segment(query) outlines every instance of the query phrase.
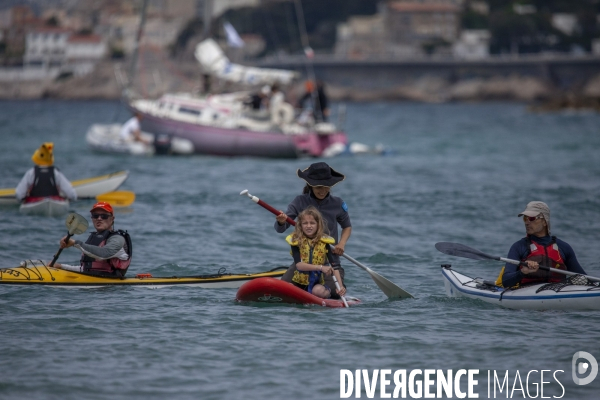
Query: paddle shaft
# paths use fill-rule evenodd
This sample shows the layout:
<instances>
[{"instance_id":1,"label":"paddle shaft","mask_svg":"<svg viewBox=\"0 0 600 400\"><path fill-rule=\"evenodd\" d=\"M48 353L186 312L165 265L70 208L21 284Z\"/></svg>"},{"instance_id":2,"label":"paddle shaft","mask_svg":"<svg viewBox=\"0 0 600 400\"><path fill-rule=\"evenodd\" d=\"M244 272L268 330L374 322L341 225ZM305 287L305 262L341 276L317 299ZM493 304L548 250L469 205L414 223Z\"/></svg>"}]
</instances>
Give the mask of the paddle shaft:
<instances>
[{"instance_id":1,"label":"paddle shaft","mask_svg":"<svg viewBox=\"0 0 600 400\"><path fill-rule=\"evenodd\" d=\"M332 275L333 280L335 284L336 288L338 292L341 290L337 278L334 276L336 275ZM340 296L343 301L344 304L346 308L349 308L349 306L344 296Z\"/></svg>"},{"instance_id":2,"label":"paddle shaft","mask_svg":"<svg viewBox=\"0 0 600 400\"><path fill-rule=\"evenodd\" d=\"M251 200L258 204L272 213L277 216L281 214L281 211L277 210L257 197L255 196L250 196ZM288 216L286 220L290 225L294 226L296 225L295 221L289 217Z\"/></svg>"},{"instance_id":3,"label":"paddle shaft","mask_svg":"<svg viewBox=\"0 0 600 400\"><path fill-rule=\"evenodd\" d=\"M458 243L444 242L439 242L435 246L437 250L445 254L472 259L488 259L506 262L515 265L527 266L527 263L517 260L489 255L480 251ZM592 281L600 282L600 278L580 274L573 272L540 265L539 264L539 269L570 276L581 275L586 277Z\"/></svg>"},{"instance_id":4,"label":"paddle shaft","mask_svg":"<svg viewBox=\"0 0 600 400\"><path fill-rule=\"evenodd\" d=\"M569 276L581 275L586 277L590 281L600 282L600 278L595 277L587 275L584 275L569 271L554 268L542 265L539 265L539 269L540 269ZM496 259L515 265L522 265L526 266L527 264L523 262L511 259L500 257Z\"/></svg>"},{"instance_id":5,"label":"paddle shaft","mask_svg":"<svg viewBox=\"0 0 600 400\"><path fill-rule=\"evenodd\" d=\"M51 267L53 267L58 258L61 253L63 249L64 248L59 248L58 252L55 255L53 259L49 265ZM68 243L69 239L73 236L71 233L68 233L67 237L66 235L65 243Z\"/></svg>"}]
</instances>

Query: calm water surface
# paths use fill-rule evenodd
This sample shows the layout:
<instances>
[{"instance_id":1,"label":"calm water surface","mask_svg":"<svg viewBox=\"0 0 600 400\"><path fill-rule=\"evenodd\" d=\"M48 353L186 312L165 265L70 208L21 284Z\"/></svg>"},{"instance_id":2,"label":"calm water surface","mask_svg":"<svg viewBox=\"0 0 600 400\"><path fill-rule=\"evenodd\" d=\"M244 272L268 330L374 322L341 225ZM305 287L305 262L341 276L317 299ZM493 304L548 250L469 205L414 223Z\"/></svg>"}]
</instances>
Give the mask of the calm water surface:
<instances>
[{"instance_id":1,"label":"calm water surface","mask_svg":"<svg viewBox=\"0 0 600 400\"><path fill-rule=\"evenodd\" d=\"M529 370L564 370L557 375L567 399L597 398L600 378L586 386L575 386L571 378L571 358L576 351L587 351L600 360L600 312L512 311L477 301L450 299L445 294L439 264L450 263L460 272L489 279L497 277L499 263L454 258L435 251L434 244L440 241L460 242L490 254L505 256L511 244L525 234L518 214L530 200L543 200L551 206L553 233L571 244L589 275L600 276L600 161L600 116L593 114L530 115L521 104L464 105L376 104L347 104L346 129L351 140L395 149L390 156L342 157L326 161L348 177L332 191L348 202L354 229L346 250L352 256L413 294L414 300L389 301L365 272L345 262L349 294L362 298L364 304L347 310L302 307L241 305L234 302L235 290L118 288L75 290L0 286L0 399L335 399L340 397L340 369L479 369L479 398L487 398L487 371L509 372L511 389L518 370L525 387ZM85 143L85 132L92 123L124 122L129 116L118 102L33 102L0 102L0 187L14 187L31 164L31 154L44 141L54 141L56 165L72 180L128 169L131 175L122 188L138 195L133 207L116 213L116 226L132 232L135 254L129 274L147 272L157 276L208 274L225 267L228 272L258 272L290 263L291 257L283 236L274 232L272 215L238 194L244 188L282 210L304 185L294 171L308 166L313 160L275 160L203 157L133 158L92 153ZM15 207L1 207L0 212L0 255L3 267L15 266L23 259L51 259L65 230L64 218L43 218L20 215ZM544 397L561 396L562 388L547 374ZM86 216L93 201L83 200L72 204L74 210ZM77 262L78 252L68 248L60 257L63 262ZM541 378L533 374L528 385L532 397ZM513 398L524 397L518 386Z\"/></svg>"}]
</instances>

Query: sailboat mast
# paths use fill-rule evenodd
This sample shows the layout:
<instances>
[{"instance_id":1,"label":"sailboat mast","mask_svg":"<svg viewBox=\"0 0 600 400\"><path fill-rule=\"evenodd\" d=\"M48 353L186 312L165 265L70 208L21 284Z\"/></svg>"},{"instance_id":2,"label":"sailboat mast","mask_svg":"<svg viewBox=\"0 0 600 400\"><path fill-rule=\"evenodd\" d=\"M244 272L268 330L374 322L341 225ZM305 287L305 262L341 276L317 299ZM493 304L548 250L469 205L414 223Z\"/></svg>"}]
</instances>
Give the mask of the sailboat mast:
<instances>
[{"instance_id":1,"label":"sailboat mast","mask_svg":"<svg viewBox=\"0 0 600 400\"><path fill-rule=\"evenodd\" d=\"M314 86L311 93L311 97L313 104L313 108L318 120L324 121L322 113L320 102L319 103L317 84L314 69L312 62L307 53L307 51L311 51L308 39L301 0L294 0L295 5L302 45L306 58L307 73Z\"/></svg>"},{"instance_id":2,"label":"sailboat mast","mask_svg":"<svg viewBox=\"0 0 600 400\"><path fill-rule=\"evenodd\" d=\"M140 22L134 45L134 49L129 74L130 79L129 82L129 89L133 88L135 73L137 66L139 48L144 27L146 18L146 12L149 0L143 0Z\"/></svg>"},{"instance_id":3,"label":"sailboat mast","mask_svg":"<svg viewBox=\"0 0 600 400\"><path fill-rule=\"evenodd\" d=\"M209 37L211 29L212 22L213 6L213 0L205 0L203 7L203 39L205 39Z\"/></svg>"}]
</instances>

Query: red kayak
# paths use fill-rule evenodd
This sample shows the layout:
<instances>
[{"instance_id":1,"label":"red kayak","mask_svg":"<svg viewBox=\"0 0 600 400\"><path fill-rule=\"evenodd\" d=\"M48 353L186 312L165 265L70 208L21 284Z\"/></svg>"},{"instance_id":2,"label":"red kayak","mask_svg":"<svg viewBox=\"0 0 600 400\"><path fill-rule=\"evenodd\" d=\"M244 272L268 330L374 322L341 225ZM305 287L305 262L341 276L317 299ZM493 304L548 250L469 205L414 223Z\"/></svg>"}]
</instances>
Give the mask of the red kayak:
<instances>
[{"instance_id":1,"label":"red kayak","mask_svg":"<svg viewBox=\"0 0 600 400\"><path fill-rule=\"evenodd\" d=\"M238 290L235 300L247 302L246 301L267 303L274 304L278 303L310 305L317 305L325 307L333 307L335 308L344 307L343 300L322 299L291 284L278 279L265 277L266 278L257 278L243 284ZM359 299L346 296L347 302L349 306L360 304Z\"/></svg>"}]
</instances>

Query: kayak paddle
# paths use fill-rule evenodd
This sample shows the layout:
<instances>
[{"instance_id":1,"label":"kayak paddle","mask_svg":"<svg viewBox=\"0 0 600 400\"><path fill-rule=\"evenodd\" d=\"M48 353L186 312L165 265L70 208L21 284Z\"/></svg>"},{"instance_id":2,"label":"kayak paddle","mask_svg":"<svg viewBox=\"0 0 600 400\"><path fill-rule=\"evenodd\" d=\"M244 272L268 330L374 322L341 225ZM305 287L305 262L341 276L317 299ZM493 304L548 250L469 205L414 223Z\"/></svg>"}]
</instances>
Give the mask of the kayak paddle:
<instances>
[{"instance_id":1,"label":"kayak paddle","mask_svg":"<svg viewBox=\"0 0 600 400\"><path fill-rule=\"evenodd\" d=\"M131 205L135 200L135 193L131 191L114 191L105 193L96 196L97 201L101 201L109 203L113 206L122 207L126 207Z\"/></svg>"},{"instance_id":2,"label":"kayak paddle","mask_svg":"<svg viewBox=\"0 0 600 400\"><path fill-rule=\"evenodd\" d=\"M413 296L386 278L380 275L351 257L343 253L342 256L362 269L366 271L377 285L384 293L389 298L413 298ZM248 190L243 190L239 195L246 195L253 201L275 215L279 215L281 212L253 195L249 194ZM295 221L288 217L287 222L294 227L296 225Z\"/></svg>"},{"instance_id":3,"label":"kayak paddle","mask_svg":"<svg viewBox=\"0 0 600 400\"><path fill-rule=\"evenodd\" d=\"M458 243L446 242L439 242L435 244L437 250L445 254L478 260L494 260L501 261L515 265L523 265L521 261L500 257L492 256ZM545 266L539 264L539 269L545 270L570 276L581 275L576 273ZM600 278L593 277L588 275L584 275L588 280L593 281L600 282Z\"/></svg>"},{"instance_id":4,"label":"kayak paddle","mask_svg":"<svg viewBox=\"0 0 600 400\"><path fill-rule=\"evenodd\" d=\"M67 216L65 224L68 230L68 234L65 240L68 244L70 237L74 235L83 233L87 230L89 225L87 220L82 216L76 213L71 213ZM49 265L52 268L61 253L63 249L60 247L58 251Z\"/></svg>"},{"instance_id":5,"label":"kayak paddle","mask_svg":"<svg viewBox=\"0 0 600 400\"><path fill-rule=\"evenodd\" d=\"M338 292L341 290L340 286L336 277L334 273L332 276L332 278L335 284L336 288ZM340 294L341 299L342 299L344 304L346 308L349 308L349 306L347 302L345 297L341 295Z\"/></svg>"}]
</instances>

